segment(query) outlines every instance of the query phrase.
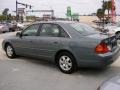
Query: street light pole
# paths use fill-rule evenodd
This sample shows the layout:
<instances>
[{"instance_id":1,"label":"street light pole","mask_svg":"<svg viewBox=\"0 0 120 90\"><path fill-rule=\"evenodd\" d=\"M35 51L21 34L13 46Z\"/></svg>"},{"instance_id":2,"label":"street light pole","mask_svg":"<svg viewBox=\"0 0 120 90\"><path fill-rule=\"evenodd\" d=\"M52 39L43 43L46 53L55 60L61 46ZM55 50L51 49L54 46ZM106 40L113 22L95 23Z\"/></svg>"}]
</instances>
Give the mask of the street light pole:
<instances>
[{"instance_id":1,"label":"street light pole","mask_svg":"<svg viewBox=\"0 0 120 90\"><path fill-rule=\"evenodd\" d=\"M111 0L112 4L112 23L116 22L115 21L115 4L114 0Z\"/></svg>"},{"instance_id":2,"label":"street light pole","mask_svg":"<svg viewBox=\"0 0 120 90\"><path fill-rule=\"evenodd\" d=\"M105 15L105 13L102 14L104 14L103 17L103 27L104 29L105 19L104 21ZM105 1L106 0L103 0L103 6Z\"/></svg>"},{"instance_id":3,"label":"street light pole","mask_svg":"<svg viewBox=\"0 0 120 90\"><path fill-rule=\"evenodd\" d=\"M18 7L17 2L18 4L17 0L16 1L16 22L18 22L18 16L17 18L18 12Z\"/></svg>"}]
</instances>

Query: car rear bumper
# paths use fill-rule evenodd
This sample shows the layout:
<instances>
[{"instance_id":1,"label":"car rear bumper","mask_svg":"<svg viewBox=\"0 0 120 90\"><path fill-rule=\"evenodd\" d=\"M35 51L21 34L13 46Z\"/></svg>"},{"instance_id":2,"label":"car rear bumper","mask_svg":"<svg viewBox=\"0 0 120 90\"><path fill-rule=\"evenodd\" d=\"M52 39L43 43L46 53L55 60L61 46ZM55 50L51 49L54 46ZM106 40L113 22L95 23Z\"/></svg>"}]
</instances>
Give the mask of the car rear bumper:
<instances>
[{"instance_id":1,"label":"car rear bumper","mask_svg":"<svg viewBox=\"0 0 120 90\"><path fill-rule=\"evenodd\" d=\"M100 65L103 65L101 66L106 65L112 64L115 60L116 61L120 54L120 47L116 47L118 48L113 51L115 52L111 52L101 55L100 54L101 60L99 61L100 63Z\"/></svg>"},{"instance_id":2,"label":"car rear bumper","mask_svg":"<svg viewBox=\"0 0 120 90\"><path fill-rule=\"evenodd\" d=\"M92 60L91 59L89 60L80 61L78 66L83 67L104 67L111 64L116 61L120 54L120 47L116 47L118 48L113 51L115 52L110 52L103 54L98 54L98 56L94 58L94 56Z\"/></svg>"}]
</instances>

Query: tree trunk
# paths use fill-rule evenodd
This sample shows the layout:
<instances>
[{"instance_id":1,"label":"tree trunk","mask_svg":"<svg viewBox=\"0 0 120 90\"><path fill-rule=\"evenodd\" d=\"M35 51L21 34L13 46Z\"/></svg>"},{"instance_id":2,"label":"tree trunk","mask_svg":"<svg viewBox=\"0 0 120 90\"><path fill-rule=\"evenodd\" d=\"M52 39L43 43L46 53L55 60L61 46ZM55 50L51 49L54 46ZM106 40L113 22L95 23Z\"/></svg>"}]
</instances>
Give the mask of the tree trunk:
<instances>
[{"instance_id":1,"label":"tree trunk","mask_svg":"<svg viewBox=\"0 0 120 90\"><path fill-rule=\"evenodd\" d=\"M110 15L109 14L109 9L108 12L108 19Z\"/></svg>"}]
</instances>

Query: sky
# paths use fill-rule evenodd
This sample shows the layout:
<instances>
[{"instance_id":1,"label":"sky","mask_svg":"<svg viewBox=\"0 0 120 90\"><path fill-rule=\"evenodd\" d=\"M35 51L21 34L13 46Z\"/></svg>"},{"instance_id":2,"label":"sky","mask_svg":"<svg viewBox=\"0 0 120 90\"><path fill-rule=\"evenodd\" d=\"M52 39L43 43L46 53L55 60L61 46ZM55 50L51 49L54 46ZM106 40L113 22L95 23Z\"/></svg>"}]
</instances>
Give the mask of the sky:
<instances>
[{"instance_id":1,"label":"sky","mask_svg":"<svg viewBox=\"0 0 120 90\"><path fill-rule=\"evenodd\" d=\"M33 7L32 9L36 10L51 9L55 10L55 16L61 17L65 17L66 10L67 6L71 6L72 10L72 13L78 13L83 15L84 14L96 13L97 9L100 8L101 8L102 2L102 0L19 0L17 1L23 3L27 4L25 3L32 5ZM13 13L11 14L15 14L11 11L15 11L15 4L16 0L0 0L0 15L4 9L4 8L8 8L11 10L9 11ZM116 5L116 9L118 10L116 10L117 14L120 14L120 0L115 0ZM39 16L43 14L39 13L28 13L28 15L35 15ZM20 6L19 4L19 7L23 7L25 6ZM27 10L29 10L28 8Z\"/></svg>"}]
</instances>

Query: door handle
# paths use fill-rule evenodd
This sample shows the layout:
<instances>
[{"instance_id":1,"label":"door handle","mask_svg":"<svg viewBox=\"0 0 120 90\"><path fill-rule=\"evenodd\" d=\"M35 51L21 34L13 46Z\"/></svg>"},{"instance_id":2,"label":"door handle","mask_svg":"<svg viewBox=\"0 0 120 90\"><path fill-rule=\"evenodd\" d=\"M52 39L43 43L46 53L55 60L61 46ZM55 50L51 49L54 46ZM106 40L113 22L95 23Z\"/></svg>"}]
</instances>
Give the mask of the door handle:
<instances>
[{"instance_id":1,"label":"door handle","mask_svg":"<svg viewBox=\"0 0 120 90\"><path fill-rule=\"evenodd\" d=\"M59 43L56 41L52 43L57 44Z\"/></svg>"},{"instance_id":2,"label":"door handle","mask_svg":"<svg viewBox=\"0 0 120 90\"><path fill-rule=\"evenodd\" d=\"M32 42L32 40L27 40L30 42Z\"/></svg>"}]
</instances>

